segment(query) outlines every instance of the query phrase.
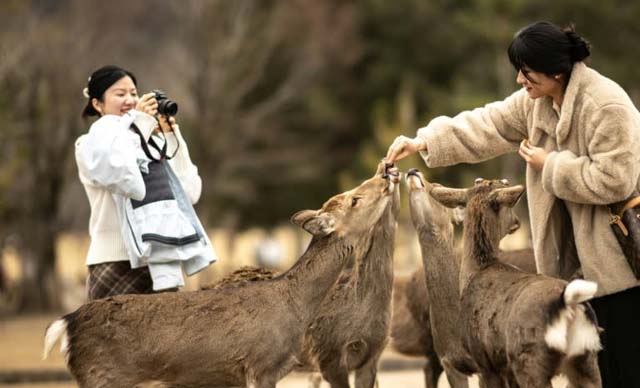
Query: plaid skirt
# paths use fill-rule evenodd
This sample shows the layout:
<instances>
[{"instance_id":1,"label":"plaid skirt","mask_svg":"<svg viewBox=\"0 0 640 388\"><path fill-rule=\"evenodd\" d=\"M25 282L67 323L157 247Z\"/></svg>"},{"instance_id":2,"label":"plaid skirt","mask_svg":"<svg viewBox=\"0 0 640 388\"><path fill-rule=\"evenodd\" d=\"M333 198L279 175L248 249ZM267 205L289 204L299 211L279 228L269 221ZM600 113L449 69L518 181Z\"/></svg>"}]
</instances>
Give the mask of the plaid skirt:
<instances>
[{"instance_id":1,"label":"plaid skirt","mask_svg":"<svg viewBox=\"0 0 640 388\"><path fill-rule=\"evenodd\" d=\"M147 294L153 292L153 285L148 266L132 269L128 261L117 261L92 265L88 266L89 275L87 280L88 298L89 301L121 294Z\"/></svg>"}]
</instances>

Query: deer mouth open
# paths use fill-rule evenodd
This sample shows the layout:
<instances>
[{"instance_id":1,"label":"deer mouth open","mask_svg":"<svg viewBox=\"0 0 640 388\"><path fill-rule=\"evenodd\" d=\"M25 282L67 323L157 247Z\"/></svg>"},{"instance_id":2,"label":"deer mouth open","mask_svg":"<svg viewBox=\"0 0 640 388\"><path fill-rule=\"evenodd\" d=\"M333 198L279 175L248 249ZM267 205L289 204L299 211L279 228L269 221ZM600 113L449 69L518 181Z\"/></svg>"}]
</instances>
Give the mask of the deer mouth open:
<instances>
[{"instance_id":1,"label":"deer mouth open","mask_svg":"<svg viewBox=\"0 0 640 388\"><path fill-rule=\"evenodd\" d=\"M400 173L398 169L392 164L386 164L384 169L384 173L382 174L382 178L388 180L389 184L387 188L387 193L390 193L394 191L395 187L400 180Z\"/></svg>"},{"instance_id":2,"label":"deer mouth open","mask_svg":"<svg viewBox=\"0 0 640 388\"><path fill-rule=\"evenodd\" d=\"M419 190L425 188L425 185L422 179L422 177L418 169L414 168L411 168L407 173L406 179L409 190Z\"/></svg>"}]
</instances>

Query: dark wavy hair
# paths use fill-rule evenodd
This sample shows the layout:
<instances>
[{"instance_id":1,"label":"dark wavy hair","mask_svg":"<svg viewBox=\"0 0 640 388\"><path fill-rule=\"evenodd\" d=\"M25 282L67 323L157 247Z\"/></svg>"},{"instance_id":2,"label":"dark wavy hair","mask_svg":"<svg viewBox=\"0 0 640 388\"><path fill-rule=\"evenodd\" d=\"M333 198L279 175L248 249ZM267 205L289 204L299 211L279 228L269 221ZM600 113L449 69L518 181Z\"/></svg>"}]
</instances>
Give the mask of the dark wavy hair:
<instances>
[{"instance_id":1,"label":"dark wavy hair","mask_svg":"<svg viewBox=\"0 0 640 388\"><path fill-rule=\"evenodd\" d=\"M103 101L105 91L115 83L126 76L130 77L135 85L137 86L137 82L135 76L129 71L114 65L107 65L95 70L90 76L87 87L88 95L88 101L82 113L82 117L85 118L92 116L98 116L99 112L95 110L92 103L92 99L96 97L99 101Z\"/></svg>"},{"instance_id":2,"label":"dark wavy hair","mask_svg":"<svg viewBox=\"0 0 640 388\"><path fill-rule=\"evenodd\" d=\"M576 33L573 25L561 28L550 22L543 21L528 25L516 33L508 49L509 60L516 70L520 71L527 67L534 71L551 76L561 74L570 76L574 63L585 60L590 54L590 44Z\"/></svg>"}]
</instances>

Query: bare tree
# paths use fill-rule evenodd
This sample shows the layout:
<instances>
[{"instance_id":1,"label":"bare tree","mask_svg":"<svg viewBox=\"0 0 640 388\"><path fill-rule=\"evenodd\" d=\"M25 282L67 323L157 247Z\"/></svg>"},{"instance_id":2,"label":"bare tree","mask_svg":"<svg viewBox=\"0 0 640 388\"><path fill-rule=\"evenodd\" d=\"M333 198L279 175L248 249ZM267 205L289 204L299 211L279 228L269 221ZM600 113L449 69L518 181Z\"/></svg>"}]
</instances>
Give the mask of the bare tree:
<instances>
[{"instance_id":1,"label":"bare tree","mask_svg":"<svg viewBox=\"0 0 640 388\"><path fill-rule=\"evenodd\" d=\"M12 234L22 262L19 310L47 310L59 307L55 273L55 243L60 231L80 220L86 229L87 207L76 175L73 142L89 126L78 117L85 102L81 93L91 70L111 62L133 70L139 77L141 92L158 87L167 89L181 105L179 118L206 185L201 207L212 209L212 214L225 215L228 226L245 222L252 206L257 207L264 188L316 181L318 176L329 176L341 160L318 162L332 144L343 150L338 139L350 130L345 124L327 130L308 117L328 87L321 84L332 70L348 68L357 56L357 49L350 46L354 18L352 6L302 0L267 2L254 0L220 1L129 2L120 0L110 2L69 0L63 2L1 3L0 12L5 16L0 37L0 116L5 124L0 135L0 217L5 235ZM265 220L281 214L267 208ZM285 198L279 202L292 206ZM232 199L223 206L214 205Z\"/></svg>"},{"instance_id":2,"label":"bare tree","mask_svg":"<svg viewBox=\"0 0 640 388\"><path fill-rule=\"evenodd\" d=\"M339 143L339 138L353 129L346 125L326 122L331 128L319 128L322 118L312 116L311 109L322 110L321 104L331 104L322 98L329 88L329 75L337 78L359 58L359 49L354 37L355 11L353 6L307 0L293 0L278 2L267 2L256 0L241 0L232 2L224 1L191 3L181 11L184 18L191 21L182 41L187 47L188 61L191 65L187 86L193 99L190 108L197 123L193 125L194 137L199 140L190 147L201 159L200 170L206 183L203 195L211 201L207 214L225 214L229 202L239 209L239 223L246 219L241 209L255 207L266 190L284 185L314 184L318 177L330 176L349 153L339 151L351 146ZM337 151L335 159L326 158L326 151L333 147ZM266 221L255 219L255 208L249 210L253 222ZM273 215L267 210L261 212L268 218ZM275 207L282 206L276 197Z\"/></svg>"}]
</instances>

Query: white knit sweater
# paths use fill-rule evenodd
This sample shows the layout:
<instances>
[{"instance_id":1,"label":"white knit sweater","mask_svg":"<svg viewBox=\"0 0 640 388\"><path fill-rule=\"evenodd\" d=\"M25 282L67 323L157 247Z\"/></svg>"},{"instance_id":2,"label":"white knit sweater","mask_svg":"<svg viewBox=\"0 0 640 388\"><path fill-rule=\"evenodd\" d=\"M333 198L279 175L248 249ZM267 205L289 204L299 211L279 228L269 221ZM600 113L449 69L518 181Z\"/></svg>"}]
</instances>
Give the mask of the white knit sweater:
<instances>
[{"instance_id":1,"label":"white knit sweater","mask_svg":"<svg viewBox=\"0 0 640 388\"><path fill-rule=\"evenodd\" d=\"M86 261L87 265L118 261L128 261L129 259L122 237L115 203L111 193L117 193L141 201L145 195L145 186L136 157L140 144L140 137L129 129L131 123L135 123L147 141L157 124L154 118L144 113L132 110L122 116L105 115L91 125L88 133L79 137L74 147L80 180L84 187L88 197L91 209L89 228L91 242ZM197 203L201 193L201 180L196 166L191 162L186 144L177 128L175 138L171 133L166 136L169 156L179 146L177 154L169 162L179 179L187 195L192 203Z\"/></svg>"}]
</instances>

